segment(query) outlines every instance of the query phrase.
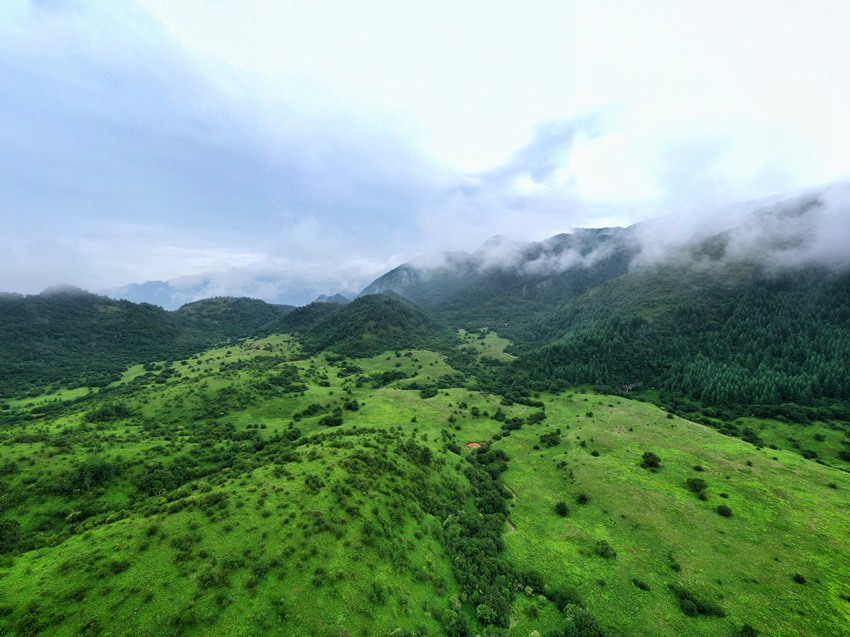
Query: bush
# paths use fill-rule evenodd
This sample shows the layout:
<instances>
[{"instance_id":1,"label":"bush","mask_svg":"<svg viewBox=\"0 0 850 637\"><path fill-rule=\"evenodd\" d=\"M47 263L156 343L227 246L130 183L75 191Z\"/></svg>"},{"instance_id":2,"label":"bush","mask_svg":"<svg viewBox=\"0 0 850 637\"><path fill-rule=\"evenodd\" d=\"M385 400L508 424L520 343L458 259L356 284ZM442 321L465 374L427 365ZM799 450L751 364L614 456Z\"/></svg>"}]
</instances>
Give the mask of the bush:
<instances>
[{"instance_id":1,"label":"bush","mask_svg":"<svg viewBox=\"0 0 850 637\"><path fill-rule=\"evenodd\" d=\"M342 425L344 421L343 416L341 411L337 407L333 413L326 416L322 418L318 424L329 427L333 427Z\"/></svg>"},{"instance_id":2,"label":"bush","mask_svg":"<svg viewBox=\"0 0 850 637\"><path fill-rule=\"evenodd\" d=\"M11 552L17 544L21 536L20 523L16 520L2 520L0 523L0 554Z\"/></svg>"},{"instance_id":3,"label":"bush","mask_svg":"<svg viewBox=\"0 0 850 637\"><path fill-rule=\"evenodd\" d=\"M564 501L560 501L556 503L554 509L556 514L562 517L565 517L569 515L569 507Z\"/></svg>"},{"instance_id":4,"label":"bush","mask_svg":"<svg viewBox=\"0 0 850 637\"><path fill-rule=\"evenodd\" d=\"M132 411L124 404L119 403L110 405L104 405L97 409L86 413L84 418L87 422L100 423L111 422L127 418L132 415Z\"/></svg>"},{"instance_id":5,"label":"bush","mask_svg":"<svg viewBox=\"0 0 850 637\"><path fill-rule=\"evenodd\" d=\"M806 580L805 576L800 573L795 573L792 577L793 581L799 584L805 584Z\"/></svg>"},{"instance_id":6,"label":"bush","mask_svg":"<svg viewBox=\"0 0 850 637\"><path fill-rule=\"evenodd\" d=\"M539 439L541 444L548 448L556 446L560 444L561 436L560 438L561 430L557 429L553 432L549 432L545 434L540 435Z\"/></svg>"},{"instance_id":7,"label":"bush","mask_svg":"<svg viewBox=\"0 0 850 637\"><path fill-rule=\"evenodd\" d=\"M721 504L716 507L716 512L720 515L724 517L732 517L732 511L730 507L726 505Z\"/></svg>"},{"instance_id":8,"label":"bush","mask_svg":"<svg viewBox=\"0 0 850 637\"><path fill-rule=\"evenodd\" d=\"M605 637L595 618L589 611L582 607L573 605L566 609L566 620L561 634L565 637Z\"/></svg>"},{"instance_id":9,"label":"bush","mask_svg":"<svg viewBox=\"0 0 850 637\"><path fill-rule=\"evenodd\" d=\"M641 590L645 591L649 591L650 589L649 585L647 584L643 581L639 579L635 578L632 579L633 584Z\"/></svg>"},{"instance_id":10,"label":"bush","mask_svg":"<svg viewBox=\"0 0 850 637\"><path fill-rule=\"evenodd\" d=\"M686 485L687 489L696 494L703 492L707 489L708 485L706 481L700 478L687 478Z\"/></svg>"},{"instance_id":11,"label":"bush","mask_svg":"<svg viewBox=\"0 0 850 637\"><path fill-rule=\"evenodd\" d=\"M584 605L578 592L574 587L569 586L563 588L547 589L545 594L547 598L555 604L559 611L563 611L569 606L575 606L580 607Z\"/></svg>"},{"instance_id":12,"label":"bush","mask_svg":"<svg viewBox=\"0 0 850 637\"><path fill-rule=\"evenodd\" d=\"M656 469L660 467L661 461L660 457L654 453L650 451L643 452L641 467L648 469Z\"/></svg>"},{"instance_id":13,"label":"bush","mask_svg":"<svg viewBox=\"0 0 850 637\"><path fill-rule=\"evenodd\" d=\"M614 548L605 540L599 540L594 547L594 551L598 556L607 559L615 558L617 554Z\"/></svg>"},{"instance_id":14,"label":"bush","mask_svg":"<svg viewBox=\"0 0 850 637\"><path fill-rule=\"evenodd\" d=\"M670 585L670 589L676 597L680 607L683 613L688 616L704 615L708 616L725 617L725 611L716 603L680 585Z\"/></svg>"}]
</instances>

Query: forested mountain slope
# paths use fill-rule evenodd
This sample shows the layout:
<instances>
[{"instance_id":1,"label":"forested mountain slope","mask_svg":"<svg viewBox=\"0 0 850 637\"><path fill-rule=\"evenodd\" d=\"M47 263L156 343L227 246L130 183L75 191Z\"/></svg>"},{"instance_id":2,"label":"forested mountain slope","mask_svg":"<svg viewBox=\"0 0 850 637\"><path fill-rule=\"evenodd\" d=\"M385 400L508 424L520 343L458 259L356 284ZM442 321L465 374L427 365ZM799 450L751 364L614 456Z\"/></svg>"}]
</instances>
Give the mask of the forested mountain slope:
<instances>
[{"instance_id":1,"label":"forested mountain slope","mask_svg":"<svg viewBox=\"0 0 850 637\"><path fill-rule=\"evenodd\" d=\"M770 405L772 413L786 403L823 408L826 415L833 406L850 404L850 378L846 366L850 356L850 275L814 268L767 274L757 267L738 266L704 270L667 267L650 269L620 277L571 302L535 327L534 347L515 364L536 385L562 386L564 382L658 388L683 394L709 405L762 412Z\"/></svg>"},{"instance_id":2,"label":"forested mountain slope","mask_svg":"<svg viewBox=\"0 0 850 637\"><path fill-rule=\"evenodd\" d=\"M189 304L172 313L157 306L113 300L74 288L50 289L38 295L1 294L0 302L0 398L30 387L59 382L67 386L102 386L114 378L116 373L131 363L184 356L218 341L250 335L262 330L263 326L290 310L287 306L273 306L254 299L216 298Z\"/></svg>"},{"instance_id":3,"label":"forested mountain slope","mask_svg":"<svg viewBox=\"0 0 850 637\"><path fill-rule=\"evenodd\" d=\"M339 307L303 331L302 339L308 351L317 352L328 349L347 356L372 356L384 351L405 348L421 348L440 349L454 344L454 337L447 329L440 326L420 309L396 295L375 294L360 297L348 304Z\"/></svg>"},{"instance_id":4,"label":"forested mountain slope","mask_svg":"<svg viewBox=\"0 0 850 637\"><path fill-rule=\"evenodd\" d=\"M574 233L557 235L540 242L523 243L511 241L502 237L493 237L471 256L465 253L447 253L402 265L384 275L365 288L362 294L392 291L418 304L446 322L458 326L496 326L508 336L522 339L529 324L550 310L608 280L626 272L634 251L628 228L580 229Z\"/></svg>"}]
</instances>

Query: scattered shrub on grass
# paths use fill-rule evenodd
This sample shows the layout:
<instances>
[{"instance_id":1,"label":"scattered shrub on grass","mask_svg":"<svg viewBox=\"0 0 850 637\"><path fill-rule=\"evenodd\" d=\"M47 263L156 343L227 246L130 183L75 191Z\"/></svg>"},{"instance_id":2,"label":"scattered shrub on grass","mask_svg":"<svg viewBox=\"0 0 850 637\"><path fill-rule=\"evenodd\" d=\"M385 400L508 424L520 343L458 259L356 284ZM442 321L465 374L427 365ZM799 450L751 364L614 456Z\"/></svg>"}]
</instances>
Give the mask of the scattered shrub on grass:
<instances>
[{"instance_id":1,"label":"scattered shrub on grass","mask_svg":"<svg viewBox=\"0 0 850 637\"><path fill-rule=\"evenodd\" d=\"M647 584L643 581L637 578L633 578L632 581L635 586L641 590L645 591L649 591L650 589L649 585Z\"/></svg>"},{"instance_id":2,"label":"scattered shrub on grass","mask_svg":"<svg viewBox=\"0 0 850 637\"><path fill-rule=\"evenodd\" d=\"M805 584L806 580L805 576L800 573L795 573L792 577L793 581L799 584Z\"/></svg>"},{"instance_id":3,"label":"scattered shrub on grass","mask_svg":"<svg viewBox=\"0 0 850 637\"><path fill-rule=\"evenodd\" d=\"M570 605L565 611L565 622L561 634L565 637L605 637L594 616L586 609L582 607L574 605Z\"/></svg>"},{"instance_id":4,"label":"scattered shrub on grass","mask_svg":"<svg viewBox=\"0 0 850 637\"><path fill-rule=\"evenodd\" d=\"M700 478L688 478L686 482L686 486L688 490L698 495L705 492L708 485L706 481Z\"/></svg>"},{"instance_id":5,"label":"scattered shrub on grass","mask_svg":"<svg viewBox=\"0 0 850 637\"><path fill-rule=\"evenodd\" d=\"M617 554L614 548L605 540L599 540L594 547L594 551L598 556L607 559L615 558Z\"/></svg>"},{"instance_id":6,"label":"scattered shrub on grass","mask_svg":"<svg viewBox=\"0 0 850 637\"><path fill-rule=\"evenodd\" d=\"M724 517L732 517L732 512L731 508L726 505L721 504L716 507L716 512L720 515Z\"/></svg>"},{"instance_id":7,"label":"scattered shrub on grass","mask_svg":"<svg viewBox=\"0 0 850 637\"><path fill-rule=\"evenodd\" d=\"M557 588L551 588L547 586L544 594L549 600L555 604L559 611L563 611L570 606L582 607L584 604L577 590L573 587L569 586Z\"/></svg>"},{"instance_id":8,"label":"scattered shrub on grass","mask_svg":"<svg viewBox=\"0 0 850 637\"><path fill-rule=\"evenodd\" d=\"M718 604L678 584L671 584L669 587L677 599L681 610L685 615L693 617L699 615L721 617L725 617L726 613Z\"/></svg>"},{"instance_id":9,"label":"scattered shrub on grass","mask_svg":"<svg viewBox=\"0 0 850 637\"><path fill-rule=\"evenodd\" d=\"M661 461L660 457L656 454L650 451L643 452L641 467L648 469L657 469L660 467Z\"/></svg>"},{"instance_id":10,"label":"scattered shrub on grass","mask_svg":"<svg viewBox=\"0 0 850 637\"><path fill-rule=\"evenodd\" d=\"M744 624L741 628L739 632L739 637L758 637L758 631L754 627L749 624Z\"/></svg>"},{"instance_id":11,"label":"scattered shrub on grass","mask_svg":"<svg viewBox=\"0 0 850 637\"><path fill-rule=\"evenodd\" d=\"M565 517L569 515L569 508L567 504L563 501L559 501L554 507L556 514L562 517Z\"/></svg>"},{"instance_id":12,"label":"scattered shrub on grass","mask_svg":"<svg viewBox=\"0 0 850 637\"><path fill-rule=\"evenodd\" d=\"M580 505L584 505L588 503L589 503L590 499L589 495L583 492L576 497L576 503Z\"/></svg>"}]
</instances>

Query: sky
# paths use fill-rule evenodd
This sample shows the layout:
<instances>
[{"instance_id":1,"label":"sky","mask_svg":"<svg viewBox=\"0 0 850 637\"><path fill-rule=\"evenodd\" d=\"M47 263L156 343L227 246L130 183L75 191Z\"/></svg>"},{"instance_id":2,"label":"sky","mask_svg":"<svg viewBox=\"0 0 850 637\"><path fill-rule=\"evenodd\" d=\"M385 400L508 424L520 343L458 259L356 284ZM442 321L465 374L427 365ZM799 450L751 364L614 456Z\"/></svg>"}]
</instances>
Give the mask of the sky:
<instances>
[{"instance_id":1,"label":"sky","mask_svg":"<svg viewBox=\"0 0 850 637\"><path fill-rule=\"evenodd\" d=\"M786 0L697 3L674 1L556 1L228 0L3 0L0 11L0 291L34 293L61 282L97 292L149 280L168 280L204 294L248 295L301 305L318 292L354 294L385 270L440 249L471 251L494 234L528 242L580 227L627 225L648 218L700 219L725 206L850 179L850 4L841 0Z\"/></svg>"}]
</instances>

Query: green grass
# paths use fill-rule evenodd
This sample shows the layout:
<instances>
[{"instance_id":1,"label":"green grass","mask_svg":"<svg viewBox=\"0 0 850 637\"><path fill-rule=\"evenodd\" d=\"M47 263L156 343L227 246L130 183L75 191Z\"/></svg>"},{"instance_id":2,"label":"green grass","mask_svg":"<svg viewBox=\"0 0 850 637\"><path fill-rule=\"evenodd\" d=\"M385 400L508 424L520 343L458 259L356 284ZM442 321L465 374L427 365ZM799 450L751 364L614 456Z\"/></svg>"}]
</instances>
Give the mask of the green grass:
<instances>
[{"instance_id":1,"label":"green grass","mask_svg":"<svg viewBox=\"0 0 850 637\"><path fill-rule=\"evenodd\" d=\"M473 634L484 634L473 604L466 599L443 533L450 518L475 510L475 494L466 473L469 442L486 443L510 456L501 480L511 489L501 555L517 574L539 573L542 588L515 586L508 627L487 632L520 637L559 629L565 618L552 601L556 592L574 590L609 635L734 635L747 622L766 635L838 635L850 621L850 551L846 531L850 475L784 450L760 449L640 402L578 390L542 397L547 419L509 432L493 416L500 408L508 421L541 411L460 386L442 354L421 350L390 351L367 359L343 360L330 354L306 358L291 337L275 336L200 352L186 360L131 367L110 387L10 401L0 429L0 520L20 522L20 539L0 560L0 633L12 635L333 635L446 634L447 618L459 608ZM796 436L826 454L843 444L840 432L824 427L797 428L782 423L747 420L765 436ZM681 595L722 608L724 617L685 614ZM491 332L471 345L494 358L507 344ZM115 420L91 420L105 404L127 408ZM293 367L298 378L294 389L268 382ZM657 472L640 467L642 452L653 451L662 459ZM685 487L691 476L708 482L705 501ZM345 422L329 428L321 420L339 407ZM546 447L540 436L561 429L559 445ZM387 371L404 376L383 385L372 380ZM559 500L568 503L569 515L561 518L553 509ZM438 388L429 399L410 385ZM731 507L732 517L717 514L719 504ZM428 465L415 455L429 448Z\"/></svg>"},{"instance_id":2,"label":"green grass","mask_svg":"<svg viewBox=\"0 0 850 637\"><path fill-rule=\"evenodd\" d=\"M510 518L517 530L506 536L507 557L523 568L540 570L548 579L575 586L602 624L626 634L663 635L733 635L745 622L770 635L839 634L841 623L850 620L850 604L840 597L850 565L850 548L845 531L850 483L848 476L783 451L762 450L682 419L667 420L665 413L651 406L619 398L576 395L550 398L546 425L528 426L499 443L513 458L503 478L517 496ZM670 589L679 584L715 600L726 612L725 618L685 617ZM708 481L707 500L703 502L685 488L686 479L697 476ZM536 450L541 432L561 427L562 444ZM659 471L641 468L641 454L650 449L663 459ZM601 559L592 549L601 539L611 543L618 555L612 559ZM570 517L557 517L553 505L561 499L569 503ZM715 512L720 503L731 507L734 516L726 519ZM807 576L805 587L791 581L797 571ZM587 505L575 504L580 493L590 496ZM649 587L644 591L635 584L635 580Z\"/></svg>"}]
</instances>

